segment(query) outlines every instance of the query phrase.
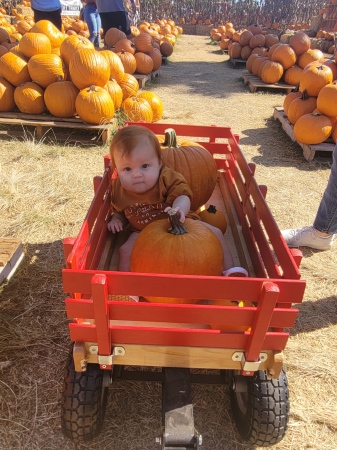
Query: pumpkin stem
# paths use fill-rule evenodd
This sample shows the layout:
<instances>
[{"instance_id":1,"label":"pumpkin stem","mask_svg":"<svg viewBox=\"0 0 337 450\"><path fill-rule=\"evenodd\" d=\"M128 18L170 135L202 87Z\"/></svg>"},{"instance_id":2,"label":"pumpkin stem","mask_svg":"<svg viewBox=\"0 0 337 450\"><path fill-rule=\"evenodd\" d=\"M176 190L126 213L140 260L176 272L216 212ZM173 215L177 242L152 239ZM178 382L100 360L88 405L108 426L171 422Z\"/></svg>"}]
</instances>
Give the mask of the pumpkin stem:
<instances>
[{"instance_id":1,"label":"pumpkin stem","mask_svg":"<svg viewBox=\"0 0 337 450\"><path fill-rule=\"evenodd\" d=\"M211 205L207 208L207 212L215 214L217 211L216 207L215 205Z\"/></svg>"},{"instance_id":2,"label":"pumpkin stem","mask_svg":"<svg viewBox=\"0 0 337 450\"><path fill-rule=\"evenodd\" d=\"M165 146L171 148L178 148L177 138L175 130L172 128L170 128L165 130L165 140L163 144L163 146Z\"/></svg>"},{"instance_id":3,"label":"pumpkin stem","mask_svg":"<svg viewBox=\"0 0 337 450\"><path fill-rule=\"evenodd\" d=\"M178 218L177 213L174 209L170 209L168 212L170 224L171 224L171 228L168 229L168 232L175 235L181 235L187 233L187 228L180 222Z\"/></svg>"}]
</instances>

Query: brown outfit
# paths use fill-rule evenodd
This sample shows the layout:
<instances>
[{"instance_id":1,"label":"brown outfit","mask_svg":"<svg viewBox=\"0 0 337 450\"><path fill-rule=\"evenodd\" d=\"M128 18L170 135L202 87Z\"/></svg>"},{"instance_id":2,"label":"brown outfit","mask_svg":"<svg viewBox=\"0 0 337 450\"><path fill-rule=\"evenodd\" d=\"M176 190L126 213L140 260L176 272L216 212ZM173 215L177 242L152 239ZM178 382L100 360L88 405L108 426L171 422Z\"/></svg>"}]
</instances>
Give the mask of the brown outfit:
<instances>
[{"instance_id":1,"label":"brown outfit","mask_svg":"<svg viewBox=\"0 0 337 450\"><path fill-rule=\"evenodd\" d=\"M140 231L150 223L155 220L163 219L168 217L164 211L166 207L171 206L176 198L181 195L185 195L192 199L192 192L185 179L181 174L165 166L161 168L158 181L154 187L148 191L142 194L135 193L127 191L123 188L118 177L112 180L111 203L113 212L124 213L126 218L129 222L133 231ZM187 216L194 219L200 219L195 213L189 212Z\"/></svg>"}]
</instances>

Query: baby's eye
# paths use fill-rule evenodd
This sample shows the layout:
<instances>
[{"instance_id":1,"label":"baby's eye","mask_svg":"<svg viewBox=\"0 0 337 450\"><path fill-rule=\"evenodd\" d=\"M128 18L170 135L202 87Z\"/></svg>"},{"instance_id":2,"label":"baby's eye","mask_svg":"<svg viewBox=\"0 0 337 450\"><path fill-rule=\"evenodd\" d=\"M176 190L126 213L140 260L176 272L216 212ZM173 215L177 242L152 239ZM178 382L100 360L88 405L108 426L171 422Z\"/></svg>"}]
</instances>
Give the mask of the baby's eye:
<instances>
[{"instance_id":1,"label":"baby's eye","mask_svg":"<svg viewBox=\"0 0 337 450\"><path fill-rule=\"evenodd\" d=\"M141 166L144 170L145 169L150 166L148 164L144 164Z\"/></svg>"},{"instance_id":2,"label":"baby's eye","mask_svg":"<svg viewBox=\"0 0 337 450\"><path fill-rule=\"evenodd\" d=\"M132 170L131 169L130 167L126 167L125 169L124 167L124 171L128 172Z\"/></svg>"}]
</instances>

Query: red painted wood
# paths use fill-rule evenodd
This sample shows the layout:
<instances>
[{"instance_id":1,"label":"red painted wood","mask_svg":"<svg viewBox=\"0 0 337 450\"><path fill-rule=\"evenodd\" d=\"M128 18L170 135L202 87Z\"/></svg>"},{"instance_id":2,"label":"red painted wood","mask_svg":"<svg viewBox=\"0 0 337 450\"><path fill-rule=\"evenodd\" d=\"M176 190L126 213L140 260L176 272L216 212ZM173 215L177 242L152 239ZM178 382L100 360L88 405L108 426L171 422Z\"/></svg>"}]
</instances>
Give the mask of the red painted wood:
<instances>
[{"instance_id":1,"label":"red painted wood","mask_svg":"<svg viewBox=\"0 0 337 450\"><path fill-rule=\"evenodd\" d=\"M242 326L251 327L257 310L255 307L240 307L208 305L200 305L136 303L113 301L107 301L109 320L122 321L168 322L177 323L206 324L221 324L235 327ZM90 319L95 319L94 304L93 300L73 299L66 299L66 305L67 317L73 319L81 316ZM275 308L272 312L270 323L270 327L285 328L291 328L294 324L299 310L293 308L283 309Z\"/></svg>"},{"instance_id":2,"label":"red painted wood","mask_svg":"<svg viewBox=\"0 0 337 450\"><path fill-rule=\"evenodd\" d=\"M257 311L252 326L252 331L248 340L245 355L247 361L259 361L259 355L263 347L265 336L270 326L270 319L277 302L279 294L278 287L274 284L266 282L264 286L261 295L260 301L257 307Z\"/></svg>"},{"instance_id":3,"label":"red painted wood","mask_svg":"<svg viewBox=\"0 0 337 450\"><path fill-rule=\"evenodd\" d=\"M126 344L151 345L180 346L219 348L245 349L249 336L249 332L227 332L216 330L207 330L201 329L195 330L187 329L138 327L124 326L115 326L110 328L112 346ZM80 325L72 323L69 325L71 341L79 341L96 342L96 329L95 325ZM264 338L262 349L269 350L277 350L282 351L285 347L290 334L285 333L267 333Z\"/></svg>"},{"instance_id":4,"label":"red painted wood","mask_svg":"<svg viewBox=\"0 0 337 450\"><path fill-rule=\"evenodd\" d=\"M111 344L108 319L108 308L106 300L107 296L107 290L106 277L103 275L97 275L93 277L92 286L93 302L94 310L94 314L96 329L96 337L95 341L98 345L98 353L101 355L111 355Z\"/></svg>"},{"instance_id":5,"label":"red painted wood","mask_svg":"<svg viewBox=\"0 0 337 450\"><path fill-rule=\"evenodd\" d=\"M223 299L249 301L259 301L259 296L266 279L248 278L215 277L165 274L151 274L89 270L84 271L63 269L63 286L65 292L82 292L86 294L91 294L91 282L92 276L98 273L106 275L109 294L118 295L165 296L179 298L184 291L184 298L207 299ZM300 280L270 279L270 281L276 284L280 290L279 303L288 303L290 298L293 303L302 301L306 282Z\"/></svg>"}]
</instances>

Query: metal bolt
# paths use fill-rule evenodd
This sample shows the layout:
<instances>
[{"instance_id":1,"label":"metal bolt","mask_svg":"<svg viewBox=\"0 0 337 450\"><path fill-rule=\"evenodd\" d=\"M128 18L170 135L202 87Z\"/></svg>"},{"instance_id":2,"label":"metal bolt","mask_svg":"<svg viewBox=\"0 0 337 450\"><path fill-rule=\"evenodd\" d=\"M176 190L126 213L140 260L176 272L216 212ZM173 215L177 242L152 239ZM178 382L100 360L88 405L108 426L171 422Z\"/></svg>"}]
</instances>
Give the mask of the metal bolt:
<instances>
[{"instance_id":1,"label":"metal bolt","mask_svg":"<svg viewBox=\"0 0 337 450\"><path fill-rule=\"evenodd\" d=\"M202 446L203 440L202 435L199 435L198 440L199 447L200 446Z\"/></svg>"},{"instance_id":2,"label":"metal bolt","mask_svg":"<svg viewBox=\"0 0 337 450\"><path fill-rule=\"evenodd\" d=\"M155 443L159 445L161 445L162 440L161 437L156 437L155 439Z\"/></svg>"}]
</instances>

